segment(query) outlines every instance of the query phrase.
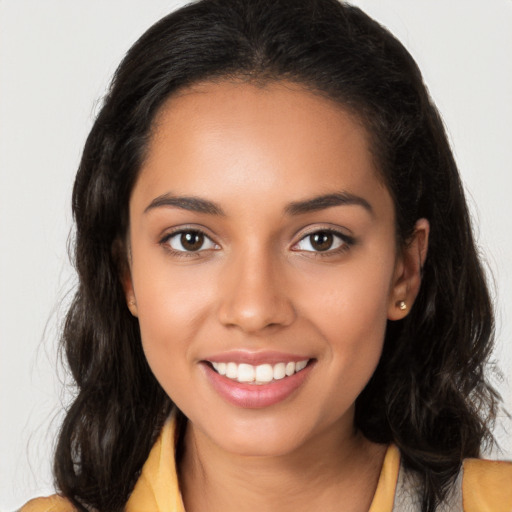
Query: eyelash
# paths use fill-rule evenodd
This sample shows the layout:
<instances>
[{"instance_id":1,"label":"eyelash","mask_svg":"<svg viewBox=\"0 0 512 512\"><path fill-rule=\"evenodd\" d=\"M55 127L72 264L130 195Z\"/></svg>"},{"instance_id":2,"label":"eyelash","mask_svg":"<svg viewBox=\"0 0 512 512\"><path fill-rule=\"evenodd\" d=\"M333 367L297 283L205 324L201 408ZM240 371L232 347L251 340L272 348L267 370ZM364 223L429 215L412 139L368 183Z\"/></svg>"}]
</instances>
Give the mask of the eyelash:
<instances>
[{"instance_id":1,"label":"eyelash","mask_svg":"<svg viewBox=\"0 0 512 512\"><path fill-rule=\"evenodd\" d=\"M219 246L202 230L195 228L181 228L178 230L167 234L158 242L168 251L174 256L179 258L196 257L206 250L216 250ZM201 246L202 247L207 240L213 247L209 247L206 249L200 249L192 251L182 250L173 248L170 244L170 241L174 238L181 237L188 234L198 235L204 237L204 240ZM180 240L181 247L183 247L183 245Z\"/></svg>"},{"instance_id":2,"label":"eyelash","mask_svg":"<svg viewBox=\"0 0 512 512\"><path fill-rule=\"evenodd\" d=\"M310 232L302 236L299 241L295 243L292 249L305 240L310 239L309 243L311 246L311 237L322 233L331 235L338 240L339 245L333 249L329 248L324 251L314 250L304 252L310 253L317 257L323 258L337 256L349 250L356 242L356 241L353 237L340 232L331 228L320 228ZM299 249L294 249L298 252L302 250ZM336 244L336 241L332 242Z\"/></svg>"},{"instance_id":3,"label":"eyelash","mask_svg":"<svg viewBox=\"0 0 512 512\"><path fill-rule=\"evenodd\" d=\"M302 236L299 241L292 246L292 250L296 252L301 252L310 253L317 257L326 257L339 255L346 251L355 244L355 238L330 228L321 228L313 231ZM158 242L168 251L174 256L183 258L192 257L197 257L203 252L209 250L216 250L220 247L202 230L193 228L187 229L180 228L179 230L167 234ZM204 238L201 248L207 240L212 246L205 249L200 248L197 250L188 251L183 248L183 250L173 248L169 242L174 238L189 234L203 236ZM312 248L311 237L319 234L328 234L333 236L338 242L334 241L333 243L339 243L339 245L333 249L329 248L323 251L319 250L303 250L294 248L309 238L310 240L309 244ZM184 245L180 242L182 247Z\"/></svg>"}]
</instances>

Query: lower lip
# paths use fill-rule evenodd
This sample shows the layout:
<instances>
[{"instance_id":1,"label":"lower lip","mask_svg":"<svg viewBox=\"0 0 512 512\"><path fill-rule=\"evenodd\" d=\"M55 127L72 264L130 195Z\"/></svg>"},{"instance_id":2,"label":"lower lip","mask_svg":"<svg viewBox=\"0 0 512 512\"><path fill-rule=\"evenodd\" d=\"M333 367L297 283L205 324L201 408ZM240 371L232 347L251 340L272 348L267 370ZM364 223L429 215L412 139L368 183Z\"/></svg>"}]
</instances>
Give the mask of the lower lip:
<instances>
[{"instance_id":1,"label":"lower lip","mask_svg":"<svg viewBox=\"0 0 512 512\"><path fill-rule=\"evenodd\" d=\"M242 383L228 378L219 374L207 364L203 363L206 375L213 387L219 395L232 404L239 407L254 409L268 407L283 401L295 392L304 382L314 365L310 362L304 369L291 376L265 384L252 384Z\"/></svg>"}]
</instances>

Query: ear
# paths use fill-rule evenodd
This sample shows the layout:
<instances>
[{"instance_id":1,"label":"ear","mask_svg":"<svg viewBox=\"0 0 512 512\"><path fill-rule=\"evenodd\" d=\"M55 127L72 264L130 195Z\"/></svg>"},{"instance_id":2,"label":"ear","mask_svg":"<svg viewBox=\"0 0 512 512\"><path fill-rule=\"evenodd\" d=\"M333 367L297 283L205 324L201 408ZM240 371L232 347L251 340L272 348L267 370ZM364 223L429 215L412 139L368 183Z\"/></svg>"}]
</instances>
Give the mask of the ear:
<instances>
[{"instance_id":1,"label":"ear","mask_svg":"<svg viewBox=\"0 0 512 512\"><path fill-rule=\"evenodd\" d=\"M124 291L127 306L133 316L137 318L138 314L137 306L131 273L131 253L129 243L117 239L112 246L112 253L119 270L119 278Z\"/></svg>"},{"instance_id":2,"label":"ear","mask_svg":"<svg viewBox=\"0 0 512 512\"><path fill-rule=\"evenodd\" d=\"M134 291L132 282L131 273L127 271L127 276L122 278L122 283L125 293L126 300L128 308L134 317L138 317L138 313L137 304Z\"/></svg>"},{"instance_id":3,"label":"ear","mask_svg":"<svg viewBox=\"0 0 512 512\"><path fill-rule=\"evenodd\" d=\"M394 276L389 298L388 309L388 320L399 320L404 318L410 310L420 290L422 269L427 255L429 234L429 222L423 218L417 221L415 227L413 235L397 259Z\"/></svg>"}]
</instances>

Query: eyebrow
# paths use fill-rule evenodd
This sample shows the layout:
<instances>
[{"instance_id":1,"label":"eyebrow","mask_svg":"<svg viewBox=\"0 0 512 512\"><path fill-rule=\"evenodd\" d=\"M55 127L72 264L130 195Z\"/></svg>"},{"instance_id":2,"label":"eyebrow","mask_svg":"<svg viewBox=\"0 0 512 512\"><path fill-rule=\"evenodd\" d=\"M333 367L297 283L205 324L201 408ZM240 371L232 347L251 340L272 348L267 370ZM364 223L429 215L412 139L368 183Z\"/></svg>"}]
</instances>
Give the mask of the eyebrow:
<instances>
[{"instance_id":1,"label":"eyebrow","mask_svg":"<svg viewBox=\"0 0 512 512\"><path fill-rule=\"evenodd\" d=\"M346 192L338 192L314 197L309 199L290 203L285 208L285 213L293 216L318 211L336 206L357 205L362 207L373 215L373 208L367 200L359 196ZM176 196L170 193L166 193L156 198L145 208L144 213L160 207L173 207L195 212L218 216L225 216L223 209L216 202L193 196Z\"/></svg>"},{"instance_id":2,"label":"eyebrow","mask_svg":"<svg viewBox=\"0 0 512 512\"><path fill-rule=\"evenodd\" d=\"M285 213L292 215L298 215L311 212L318 211L332 207L350 205L357 205L362 207L366 210L373 216L374 214L373 208L367 200L359 196L346 192L337 192L339 193L326 194L302 201L294 202L290 203L285 209Z\"/></svg>"},{"instance_id":3,"label":"eyebrow","mask_svg":"<svg viewBox=\"0 0 512 512\"><path fill-rule=\"evenodd\" d=\"M144 214L151 210L161 207L174 207L195 212L219 216L225 216L225 213L219 205L211 201L193 196L175 196L169 193L156 197L145 209Z\"/></svg>"}]
</instances>

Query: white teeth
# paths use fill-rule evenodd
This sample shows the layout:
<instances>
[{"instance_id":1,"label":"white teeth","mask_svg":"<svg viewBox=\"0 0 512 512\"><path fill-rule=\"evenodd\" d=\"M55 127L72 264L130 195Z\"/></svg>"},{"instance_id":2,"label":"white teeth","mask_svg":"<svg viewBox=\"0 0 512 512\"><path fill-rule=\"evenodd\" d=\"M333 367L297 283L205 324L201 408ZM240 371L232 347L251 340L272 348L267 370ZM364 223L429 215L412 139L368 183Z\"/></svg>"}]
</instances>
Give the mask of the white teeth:
<instances>
[{"instance_id":1,"label":"white teeth","mask_svg":"<svg viewBox=\"0 0 512 512\"><path fill-rule=\"evenodd\" d=\"M309 360L307 359L299 362L278 363L274 365L268 364L263 364L256 366L243 363L239 364L232 362L211 362L212 366L220 375L224 375L228 378L243 383L247 383L264 384L269 383L274 380L280 380L288 376L288 377L304 369L307 365Z\"/></svg>"},{"instance_id":2,"label":"white teeth","mask_svg":"<svg viewBox=\"0 0 512 512\"><path fill-rule=\"evenodd\" d=\"M263 382L266 383L270 382L273 378L273 367L269 364L264 364L256 367L255 376L255 380L259 382Z\"/></svg>"},{"instance_id":3,"label":"white teeth","mask_svg":"<svg viewBox=\"0 0 512 512\"><path fill-rule=\"evenodd\" d=\"M273 376L275 380L279 380L285 377L286 375L285 364L283 363L279 363L274 366Z\"/></svg>"},{"instance_id":4,"label":"white teeth","mask_svg":"<svg viewBox=\"0 0 512 512\"><path fill-rule=\"evenodd\" d=\"M250 382L254 381L255 373L255 369L252 365L244 364L239 364L238 367L238 373L237 380L240 382Z\"/></svg>"},{"instance_id":5,"label":"white teeth","mask_svg":"<svg viewBox=\"0 0 512 512\"><path fill-rule=\"evenodd\" d=\"M237 379L238 375L238 366L237 364L233 362L229 362L226 366L226 376L231 379Z\"/></svg>"},{"instance_id":6,"label":"white teeth","mask_svg":"<svg viewBox=\"0 0 512 512\"><path fill-rule=\"evenodd\" d=\"M298 372L305 368L307 364L308 361L306 359L305 361L301 361L296 363L295 366L295 371Z\"/></svg>"}]
</instances>

